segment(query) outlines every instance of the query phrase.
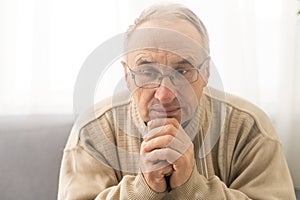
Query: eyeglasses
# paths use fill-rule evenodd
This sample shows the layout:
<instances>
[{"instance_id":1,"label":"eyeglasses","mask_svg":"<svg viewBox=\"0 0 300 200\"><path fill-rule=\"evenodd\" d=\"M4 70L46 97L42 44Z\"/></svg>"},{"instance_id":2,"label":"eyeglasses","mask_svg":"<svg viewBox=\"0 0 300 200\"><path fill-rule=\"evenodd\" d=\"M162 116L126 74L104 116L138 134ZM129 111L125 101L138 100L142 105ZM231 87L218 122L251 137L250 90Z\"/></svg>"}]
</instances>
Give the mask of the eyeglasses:
<instances>
[{"instance_id":1,"label":"eyeglasses","mask_svg":"<svg viewBox=\"0 0 300 200\"><path fill-rule=\"evenodd\" d=\"M140 65L136 71L131 69L130 68L126 63L126 65L129 70L136 86L141 88L150 89L159 87L164 77L168 77L174 86L183 86L197 81L198 79L198 74L201 70L203 66L207 64L207 63L210 59L209 55L198 67L194 67L193 68L191 64L188 64L191 66L172 70L172 72L166 75L164 75L160 72L161 68L162 68L160 64L154 63L149 63Z\"/></svg>"}]
</instances>

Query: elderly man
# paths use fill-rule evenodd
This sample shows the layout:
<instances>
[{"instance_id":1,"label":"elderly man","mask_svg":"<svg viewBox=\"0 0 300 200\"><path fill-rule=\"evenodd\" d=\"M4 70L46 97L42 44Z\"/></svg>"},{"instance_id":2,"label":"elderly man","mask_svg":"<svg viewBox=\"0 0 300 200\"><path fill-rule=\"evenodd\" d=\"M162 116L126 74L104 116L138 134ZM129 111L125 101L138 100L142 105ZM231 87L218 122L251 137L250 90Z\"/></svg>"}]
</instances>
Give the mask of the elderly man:
<instances>
[{"instance_id":1,"label":"elderly man","mask_svg":"<svg viewBox=\"0 0 300 200\"><path fill-rule=\"evenodd\" d=\"M98 104L91 116L73 128L64 152L61 169L58 199L220 199L295 199L292 182L280 143L270 122L263 112L253 105L237 97L207 87L210 71L208 35L204 26L197 16L189 9L177 4L170 4L151 7L143 12L127 32L126 54L122 63L129 92L115 96Z\"/></svg>"}]
</instances>

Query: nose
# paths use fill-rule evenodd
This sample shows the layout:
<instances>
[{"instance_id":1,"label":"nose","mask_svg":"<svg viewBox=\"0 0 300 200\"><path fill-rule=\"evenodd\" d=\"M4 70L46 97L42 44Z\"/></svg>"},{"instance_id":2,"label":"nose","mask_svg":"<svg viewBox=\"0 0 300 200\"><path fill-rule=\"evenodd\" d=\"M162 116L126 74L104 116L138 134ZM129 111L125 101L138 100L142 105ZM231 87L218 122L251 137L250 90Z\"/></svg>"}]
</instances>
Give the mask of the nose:
<instances>
[{"instance_id":1,"label":"nose","mask_svg":"<svg viewBox=\"0 0 300 200\"><path fill-rule=\"evenodd\" d=\"M154 97L159 100L159 101L161 104L165 104L173 102L173 101L176 97L175 93L170 89L167 87L163 85L161 85L156 89Z\"/></svg>"}]
</instances>

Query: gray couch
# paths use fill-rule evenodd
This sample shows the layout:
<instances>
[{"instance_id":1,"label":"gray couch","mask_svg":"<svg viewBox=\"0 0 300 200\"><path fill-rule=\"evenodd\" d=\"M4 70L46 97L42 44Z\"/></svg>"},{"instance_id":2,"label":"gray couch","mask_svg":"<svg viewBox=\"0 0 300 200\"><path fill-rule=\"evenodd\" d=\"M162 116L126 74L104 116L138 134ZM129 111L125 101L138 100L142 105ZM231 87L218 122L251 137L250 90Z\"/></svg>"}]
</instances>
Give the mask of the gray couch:
<instances>
[{"instance_id":1,"label":"gray couch","mask_svg":"<svg viewBox=\"0 0 300 200\"><path fill-rule=\"evenodd\" d=\"M63 149L73 123L73 116L12 116L0 117L0 200L14 200L18 199L29 200L53 200L57 199L57 188L60 164L62 156Z\"/></svg>"},{"instance_id":2,"label":"gray couch","mask_svg":"<svg viewBox=\"0 0 300 200\"><path fill-rule=\"evenodd\" d=\"M57 188L60 164L64 147L73 123L73 116L48 116L12 116L0 117L0 200L14 200L18 199L27 200L55 200L57 197Z\"/></svg>"}]
</instances>

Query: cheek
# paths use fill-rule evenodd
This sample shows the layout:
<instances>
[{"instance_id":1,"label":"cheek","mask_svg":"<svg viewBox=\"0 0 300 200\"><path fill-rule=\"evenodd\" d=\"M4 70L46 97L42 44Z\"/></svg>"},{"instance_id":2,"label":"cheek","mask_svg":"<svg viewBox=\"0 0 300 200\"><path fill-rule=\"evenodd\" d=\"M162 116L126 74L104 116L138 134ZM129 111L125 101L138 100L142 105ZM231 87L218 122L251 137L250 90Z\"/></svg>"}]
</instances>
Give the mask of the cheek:
<instances>
[{"instance_id":1,"label":"cheek","mask_svg":"<svg viewBox=\"0 0 300 200\"><path fill-rule=\"evenodd\" d=\"M138 88L134 93L134 99L138 107L139 112L141 117L144 121L148 121L149 120L148 107L149 103L151 102L154 97L154 91L149 89L144 89Z\"/></svg>"},{"instance_id":2,"label":"cheek","mask_svg":"<svg viewBox=\"0 0 300 200\"><path fill-rule=\"evenodd\" d=\"M180 93L180 95L184 101L189 103L190 104L198 104L199 101L202 95L203 90L203 86L201 82L199 81L196 82L188 87L179 91Z\"/></svg>"},{"instance_id":3,"label":"cheek","mask_svg":"<svg viewBox=\"0 0 300 200\"><path fill-rule=\"evenodd\" d=\"M200 86L193 88L194 90L195 95L197 103L199 102L203 92L203 87L198 87Z\"/></svg>"},{"instance_id":4,"label":"cheek","mask_svg":"<svg viewBox=\"0 0 300 200\"><path fill-rule=\"evenodd\" d=\"M202 95L203 90L204 86L201 82L202 81L197 81L189 87L185 89L180 91L180 97L179 101L185 105L186 110L183 110L184 113L182 114L189 116L193 114L197 107L199 102Z\"/></svg>"},{"instance_id":5,"label":"cheek","mask_svg":"<svg viewBox=\"0 0 300 200\"><path fill-rule=\"evenodd\" d=\"M199 76L199 78L197 82L193 85L193 90L196 97L197 98L197 102L199 102L203 92L203 89L206 87L207 83L203 80L201 76Z\"/></svg>"}]
</instances>

